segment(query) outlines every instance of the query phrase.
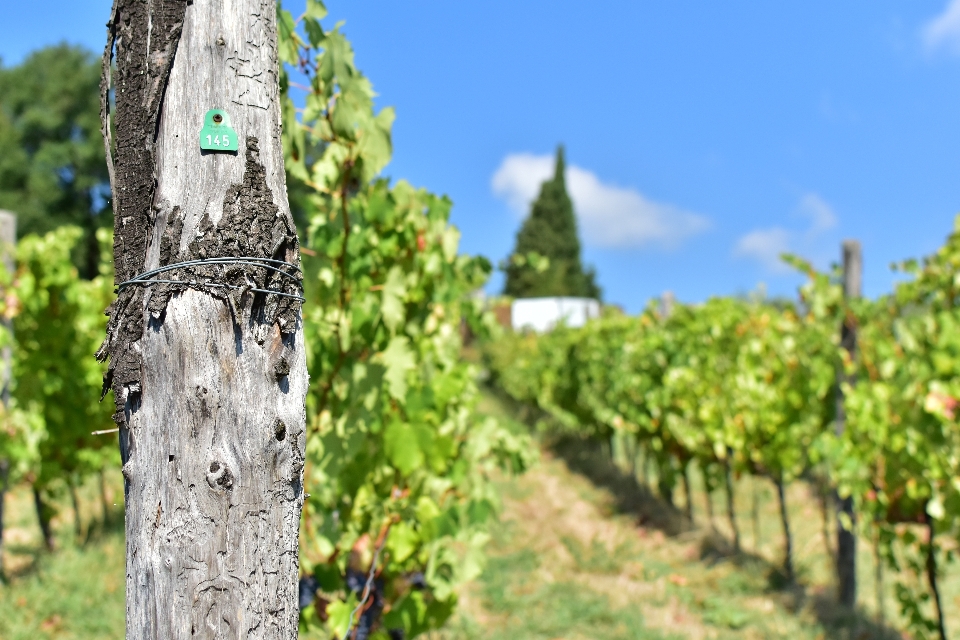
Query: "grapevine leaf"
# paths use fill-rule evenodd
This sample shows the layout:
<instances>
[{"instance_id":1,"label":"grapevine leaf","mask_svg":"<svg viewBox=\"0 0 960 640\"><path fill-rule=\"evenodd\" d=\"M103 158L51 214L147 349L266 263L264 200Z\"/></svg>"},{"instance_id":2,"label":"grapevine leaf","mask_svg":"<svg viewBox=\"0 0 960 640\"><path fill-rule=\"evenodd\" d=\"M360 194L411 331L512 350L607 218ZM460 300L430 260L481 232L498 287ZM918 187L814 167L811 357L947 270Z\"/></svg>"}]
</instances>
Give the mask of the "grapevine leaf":
<instances>
[{"instance_id":1,"label":"grapevine leaf","mask_svg":"<svg viewBox=\"0 0 960 640\"><path fill-rule=\"evenodd\" d=\"M391 553L391 559L395 562L402 563L413 554L417 548L420 541L420 537L410 524L404 522L400 522L391 529L388 540L387 547Z\"/></svg>"},{"instance_id":2,"label":"grapevine leaf","mask_svg":"<svg viewBox=\"0 0 960 640\"><path fill-rule=\"evenodd\" d=\"M403 299L406 294L406 289L403 271L399 266L394 266L389 271L382 290L381 310L383 315L384 323L393 334L404 320L405 312Z\"/></svg>"},{"instance_id":3,"label":"grapevine leaf","mask_svg":"<svg viewBox=\"0 0 960 640\"><path fill-rule=\"evenodd\" d=\"M416 366L415 356L409 345L409 339L405 336L396 336L391 339L387 348L382 354L382 360L386 370L385 377L390 395L399 400L403 400L406 395L408 386L406 374Z\"/></svg>"},{"instance_id":4,"label":"grapevine leaf","mask_svg":"<svg viewBox=\"0 0 960 640\"><path fill-rule=\"evenodd\" d=\"M328 618L327 623L332 630L337 634L337 637L344 637L351 621L350 616L357 603L356 597L351 591L346 601L336 600L328 605L326 611Z\"/></svg>"},{"instance_id":5,"label":"grapevine leaf","mask_svg":"<svg viewBox=\"0 0 960 640\"><path fill-rule=\"evenodd\" d=\"M278 40L278 56L281 62L289 64L296 64L299 60L299 54L298 37L296 33L296 22L290 12L281 8L278 3L277 8Z\"/></svg>"},{"instance_id":6,"label":"grapevine leaf","mask_svg":"<svg viewBox=\"0 0 960 640\"><path fill-rule=\"evenodd\" d=\"M325 37L325 33L320 23L315 19L308 17L305 21L305 29L307 33L308 40L311 46L316 49L323 45Z\"/></svg>"},{"instance_id":7,"label":"grapevine leaf","mask_svg":"<svg viewBox=\"0 0 960 640\"><path fill-rule=\"evenodd\" d=\"M306 5L306 16L307 16L316 20L321 20L327 16L327 10L324 4L321 0L307 0Z\"/></svg>"},{"instance_id":8,"label":"grapevine leaf","mask_svg":"<svg viewBox=\"0 0 960 640\"><path fill-rule=\"evenodd\" d=\"M416 469L422 466L424 461L424 456L419 444L415 427L407 423L395 421L388 426L384 434L384 443L387 454L392 464L406 476Z\"/></svg>"}]
</instances>

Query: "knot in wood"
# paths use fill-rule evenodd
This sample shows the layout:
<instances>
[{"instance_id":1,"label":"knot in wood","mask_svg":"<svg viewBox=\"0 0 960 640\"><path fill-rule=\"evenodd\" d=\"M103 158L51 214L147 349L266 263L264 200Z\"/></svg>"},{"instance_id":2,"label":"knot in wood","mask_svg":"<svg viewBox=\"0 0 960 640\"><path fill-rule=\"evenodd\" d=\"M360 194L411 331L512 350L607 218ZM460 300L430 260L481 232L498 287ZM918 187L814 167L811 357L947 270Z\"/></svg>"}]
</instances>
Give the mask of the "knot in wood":
<instances>
[{"instance_id":1,"label":"knot in wood","mask_svg":"<svg viewBox=\"0 0 960 640\"><path fill-rule=\"evenodd\" d=\"M211 488L217 490L230 490L233 486L233 474L225 464L216 461L210 463L206 477L208 483Z\"/></svg>"}]
</instances>

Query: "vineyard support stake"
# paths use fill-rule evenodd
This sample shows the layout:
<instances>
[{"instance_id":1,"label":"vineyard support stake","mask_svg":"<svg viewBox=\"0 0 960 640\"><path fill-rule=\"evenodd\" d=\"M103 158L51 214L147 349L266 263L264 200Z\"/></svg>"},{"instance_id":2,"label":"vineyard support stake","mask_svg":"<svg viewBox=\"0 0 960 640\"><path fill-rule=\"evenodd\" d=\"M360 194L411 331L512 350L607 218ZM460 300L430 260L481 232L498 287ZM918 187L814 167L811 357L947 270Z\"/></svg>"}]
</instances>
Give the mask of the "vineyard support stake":
<instances>
[{"instance_id":1,"label":"vineyard support stake","mask_svg":"<svg viewBox=\"0 0 960 640\"><path fill-rule=\"evenodd\" d=\"M136 0L114 0L102 68L101 113L113 197L116 283L136 282L119 290L99 357L110 361L104 387L113 391L125 484L126 578L126 637L131 640L234 637L255 640L294 640L298 631L298 532L302 507L307 378L300 301L270 292L292 293L290 279L257 264L229 262L236 257L270 260L299 269L299 245L287 199L281 139L275 0L174 0L146 3ZM210 109L229 109L230 125L240 138L236 148L212 152L201 148L197 137ZM152 269L182 263L192 265L164 272L164 284L137 280ZM194 267L196 259L221 259L220 263Z\"/></svg>"},{"instance_id":2,"label":"vineyard support stake","mask_svg":"<svg viewBox=\"0 0 960 640\"><path fill-rule=\"evenodd\" d=\"M8 211L0 211L0 253L0 257L8 273L12 274L15 269L14 251L16 240L16 215ZM3 560L4 502L9 480L10 468L10 460L0 459L0 584L5 580L5 572ZM2 390L0 390L0 397L5 409L9 408L9 403L12 378L12 347L8 344L0 352L2 360L3 373ZM11 319L3 319L3 325L8 331L12 332L13 327Z\"/></svg>"},{"instance_id":3,"label":"vineyard support stake","mask_svg":"<svg viewBox=\"0 0 960 640\"><path fill-rule=\"evenodd\" d=\"M838 515L836 564L837 568L839 600L842 605L852 608L856 605L857 595L856 566L856 518L853 508L853 498L836 496ZM845 240L842 245L843 263L843 289L845 300L859 298L862 294L862 258L860 242L853 240ZM843 434L845 427L845 415L842 383L855 384L855 377L846 375L842 370L838 372L836 420L836 432L838 436ZM846 317L841 328L841 345L850 355L851 359L855 359L857 347L857 333L852 318Z\"/></svg>"}]
</instances>

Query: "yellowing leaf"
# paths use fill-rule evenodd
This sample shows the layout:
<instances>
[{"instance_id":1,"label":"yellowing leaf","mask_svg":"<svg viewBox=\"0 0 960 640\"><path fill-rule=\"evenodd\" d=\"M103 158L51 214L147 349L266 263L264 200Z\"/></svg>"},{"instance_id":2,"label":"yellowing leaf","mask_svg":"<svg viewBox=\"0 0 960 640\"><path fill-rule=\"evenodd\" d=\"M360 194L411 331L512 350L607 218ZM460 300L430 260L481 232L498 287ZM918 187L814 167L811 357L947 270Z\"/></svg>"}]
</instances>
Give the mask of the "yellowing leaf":
<instances>
[{"instance_id":1,"label":"yellowing leaf","mask_svg":"<svg viewBox=\"0 0 960 640\"><path fill-rule=\"evenodd\" d=\"M402 324L405 317L403 299L406 294L406 290L403 272L399 266L394 266L389 271L382 290L381 307L384 323L391 332L395 333L398 327Z\"/></svg>"},{"instance_id":2,"label":"yellowing leaf","mask_svg":"<svg viewBox=\"0 0 960 640\"><path fill-rule=\"evenodd\" d=\"M448 262L452 262L456 258L460 237L460 232L454 226L449 226L443 231L442 242L442 248L445 260Z\"/></svg>"}]
</instances>

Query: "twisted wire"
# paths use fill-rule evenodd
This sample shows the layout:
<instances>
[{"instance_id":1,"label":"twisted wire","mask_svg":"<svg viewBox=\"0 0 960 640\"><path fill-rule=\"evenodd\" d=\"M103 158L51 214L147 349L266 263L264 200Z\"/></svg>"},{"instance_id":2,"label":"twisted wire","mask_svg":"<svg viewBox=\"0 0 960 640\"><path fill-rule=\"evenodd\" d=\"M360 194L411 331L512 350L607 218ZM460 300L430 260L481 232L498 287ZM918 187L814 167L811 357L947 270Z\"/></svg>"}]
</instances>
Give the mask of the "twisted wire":
<instances>
[{"instance_id":1,"label":"twisted wire","mask_svg":"<svg viewBox=\"0 0 960 640\"><path fill-rule=\"evenodd\" d=\"M144 272L118 284L116 288L116 293L122 292L126 287L136 285L149 286L153 284L176 284L188 286L218 287L236 290L243 290L292 298L301 302L305 301L303 296L270 289L263 289L208 281L156 279L154 276L173 270L194 267L217 265L244 265L262 268L272 271L292 280L302 290L302 283L300 278L301 270L297 265L279 260L247 256L222 257L190 260L163 266ZM296 274L289 273L283 269L288 267L293 269Z\"/></svg>"}]
</instances>

